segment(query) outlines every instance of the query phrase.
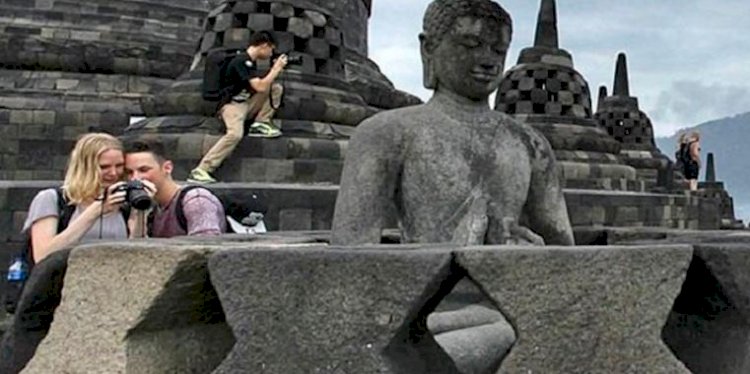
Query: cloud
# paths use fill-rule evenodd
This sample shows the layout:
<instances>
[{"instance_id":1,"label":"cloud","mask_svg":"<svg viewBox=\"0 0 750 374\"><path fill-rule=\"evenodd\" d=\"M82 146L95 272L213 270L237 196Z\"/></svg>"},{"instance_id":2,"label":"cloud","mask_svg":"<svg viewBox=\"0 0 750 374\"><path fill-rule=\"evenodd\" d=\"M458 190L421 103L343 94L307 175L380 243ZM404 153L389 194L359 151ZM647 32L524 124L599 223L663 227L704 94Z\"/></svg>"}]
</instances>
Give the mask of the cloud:
<instances>
[{"instance_id":1,"label":"cloud","mask_svg":"<svg viewBox=\"0 0 750 374\"><path fill-rule=\"evenodd\" d=\"M743 86L714 83L704 83L699 81L682 80L673 82L669 88L661 91L656 101L655 108L650 114L653 121L664 124L671 129L692 126L711 120L748 111L750 110L750 88ZM660 135L670 135L662 131Z\"/></svg>"},{"instance_id":2,"label":"cloud","mask_svg":"<svg viewBox=\"0 0 750 374\"><path fill-rule=\"evenodd\" d=\"M599 85L606 84L611 92L617 52L625 51L628 56L631 94L639 98L641 109L651 116L657 135L668 135L678 128L696 125L704 121L750 111L750 103L746 98L750 86L740 82L750 82L750 48L746 48L750 25L744 16L750 13L750 2L745 0L722 0L720 6L715 0L641 0L619 1L587 0L557 0L560 46L572 53L577 69L588 81L594 97ZM417 36L421 29L423 13L431 0L375 0L370 26L370 55L397 87L427 99L430 93L422 88L421 64ZM539 2L530 0L500 0L501 5L512 15L515 32L505 67L513 66L521 49L532 45Z\"/></svg>"}]
</instances>

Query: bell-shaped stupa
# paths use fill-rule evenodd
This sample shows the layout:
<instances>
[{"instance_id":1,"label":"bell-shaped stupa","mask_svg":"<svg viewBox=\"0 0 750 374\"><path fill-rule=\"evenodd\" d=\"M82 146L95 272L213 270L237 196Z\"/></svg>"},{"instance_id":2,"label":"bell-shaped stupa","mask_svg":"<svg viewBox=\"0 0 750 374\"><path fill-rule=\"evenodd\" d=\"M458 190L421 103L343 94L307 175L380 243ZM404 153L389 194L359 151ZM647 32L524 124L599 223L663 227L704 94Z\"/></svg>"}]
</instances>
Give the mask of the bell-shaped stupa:
<instances>
[{"instance_id":1,"label":"bell-shaped stupa","mask_svg":"<svg viewBox=\"0 0 750 374\"><path fill-rule=\"evenodd\" d=\"M612 96L600 98L597 111L594 117L601 128L623 145L620 154L626 163L636 168L639 178L645 180L649 189L669 187L664 183L669 182L671 165L670 160L656 147L652 123L648 116L639 107L638 98L630 95L627 59L625 53L620 53L617 58Z\"/></svg>"},{"instance_id":2,"label":"bell-shaped stupa","mask_svg":"<svg viewBox=\"0 0 750 374\"><path fill-rule=\"evenodd\" d=\"M209 53L225 50L244 50L252 33L261 30L272 31L277 40L277 51L301 57L301 64L290 64L278 80L285 88L283 102L275 117L275 123L281 126L284 136L277 139L244 139L233 154L215 173L224 182L338 183L346 141L358 123L380 110L420 103L416 97L399 91L380 73L376 64L367 58L367 29L370 13L370 0L350 0L309 1L304 0L236 1L215 1L204 23L204 28L190 69L167 90L143 104L149 118L132 125L126 135L156 134L175 149L176 177L184 177L223 131L222 124L214 117L215 104L202 100L201 87L205 59Z\"/></svg>"},{"instance_id":3,"label":"bell-shaped stupa","mask_svg":"<svg viewBox=\"0 0 750 374\"><path fill-rule=\"evenodd\" d=\"M496 97L496 110L504 112L530 124L545 136L551 144L561 167L566 187L566 200L572 224L577 227L626 226L654 226L680 228L698 228L697 200L689 196L651 193L646 191L648 180L640 178L635 168L627 163L620 151L626 146L607 133L595 120L592 113L592 102L588 84L582 75L575 70L572 55L559 47L555 0L542 0L538 20L534 45L521 51L517 64L506 72ZM598 106L607 105L606 87L598 91L600 100Z\"/></svg>"},{"instance_id":4,"label":"bell-shaped stupa","mask_svg":"<svg viewBox=\"0 0 750 374\"><path fill-rule=\"evenodd\" d=\"M632 167L625 165L619 157L620 145L599 128L592 117L591 97L588 84L582 75L575 70L571 54L559 47L557 23L556 4L555 0L542 0L539 13L534 46L521 50L517 65L506 72L496 97L496 109L529 123L544 134L556 152L568 188L575 188L607 190L640 190L641 186Z\"/></svg>"}]
</instances>

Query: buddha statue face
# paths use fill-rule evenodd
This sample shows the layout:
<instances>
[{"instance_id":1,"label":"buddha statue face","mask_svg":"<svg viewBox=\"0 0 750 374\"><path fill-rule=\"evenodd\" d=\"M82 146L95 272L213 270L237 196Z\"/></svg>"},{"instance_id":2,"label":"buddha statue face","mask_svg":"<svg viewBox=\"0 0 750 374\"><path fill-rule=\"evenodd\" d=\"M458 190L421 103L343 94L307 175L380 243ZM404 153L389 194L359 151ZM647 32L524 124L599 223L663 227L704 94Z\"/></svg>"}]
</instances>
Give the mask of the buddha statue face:
<instances>
[{"instance_id":1,"label":"buddha statue face","mask_svg":"<svg viewBox=\"0 0 750 374\"><path fill-rule=\"evenodd\" d=\"M474 101L486 100L491 93L496 90L500 83L511 35L510 17L496 3L486 0L465 0L453 1L437 0L429 6L425 19L425 32L420 35L422 57L424 65L425 87L441 91L448 91Z\"/></svg>"}]
</instances>

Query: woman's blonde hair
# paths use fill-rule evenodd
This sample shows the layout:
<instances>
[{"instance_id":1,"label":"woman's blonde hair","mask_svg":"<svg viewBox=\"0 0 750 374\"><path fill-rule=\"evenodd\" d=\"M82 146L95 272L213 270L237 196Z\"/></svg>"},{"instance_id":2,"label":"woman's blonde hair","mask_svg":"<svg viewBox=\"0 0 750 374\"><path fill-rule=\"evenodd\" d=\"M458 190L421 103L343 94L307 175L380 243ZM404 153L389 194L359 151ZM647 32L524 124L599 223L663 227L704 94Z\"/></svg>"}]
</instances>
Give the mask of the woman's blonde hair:
<instances>
[{"instance_id":1,"label":"woman's blonde hair","mask_svg":"<svg viewBox=\"0 0 750 374\"><path fill-rule=\"evenodd\" d=\"M123 151L123 145L118 139L108 134L102 133L90 133L80 137L70 155L63 185L66 197L71 204L79 204L85 201L95 199L100 195L102 187L101 179L100 175L99 158L103 153L109 150L118 150Z\"/></svg>"},{"instance_id":2,"label":"woman's blonde hair","mask_svg":"<svg viewBox=\"0 0 750 374\"><path fill-rule=\"evenodd\" d=\"M678 138L678 146L687 143L688 132L681 132Z\"/></svg>"}]
</instances>

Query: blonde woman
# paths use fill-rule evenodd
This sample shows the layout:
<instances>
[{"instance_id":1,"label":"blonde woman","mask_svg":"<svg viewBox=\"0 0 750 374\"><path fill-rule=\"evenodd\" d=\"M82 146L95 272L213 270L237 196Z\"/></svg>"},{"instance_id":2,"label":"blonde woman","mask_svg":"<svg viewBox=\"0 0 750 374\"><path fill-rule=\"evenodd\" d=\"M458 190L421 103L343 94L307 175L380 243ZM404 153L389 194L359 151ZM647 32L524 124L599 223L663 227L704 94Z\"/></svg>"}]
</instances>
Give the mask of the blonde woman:
<instances>
[{"instance_id":1,"label":"blonde woman","mask_svg":"<svg viewBox=\"0 0 750 374\"><path fill-rule=\"evenodd\" d=\"M685 177L689 182L689 187L691 191L697 191L698 187L698 179L701 165L700 154L700 134L696 131L690 133L686 140L686 157L684 168Z\"/></svg>"},{"instance_id":2,"label":"blonde woman","mask_svg":"<svg viewBox=\"0 0 750 374\"><path fill-rule=\"evenodd\" d=\"M62 189L65 201L63 206L75 206L67 227L58 233L58 224L61 214L58 202L58 189L54 188L40 191L32 201L23 231L29 230L33 262L37 263L55 251L82 242L95 239L126 239L128 235L127 223L120 209L125 200L125 191L114 192L115 188L122 184L124 176L124 154L121 142L113 136L101 132L83 135L77 142L70 156Z\"/></svg>"}]
</instances>

